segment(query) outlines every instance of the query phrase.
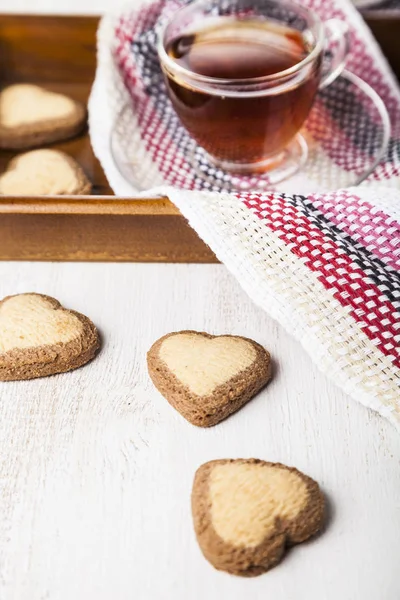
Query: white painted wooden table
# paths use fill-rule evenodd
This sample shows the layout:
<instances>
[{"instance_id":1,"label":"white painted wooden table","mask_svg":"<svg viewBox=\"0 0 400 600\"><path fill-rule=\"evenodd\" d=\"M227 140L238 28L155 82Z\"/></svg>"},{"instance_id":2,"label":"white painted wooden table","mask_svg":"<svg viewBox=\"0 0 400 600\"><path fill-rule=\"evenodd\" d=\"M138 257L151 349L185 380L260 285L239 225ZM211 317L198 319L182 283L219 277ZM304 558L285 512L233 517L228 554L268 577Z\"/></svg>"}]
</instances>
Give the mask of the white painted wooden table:
<instances>
[{"instance_id":1,"label":"white painted wooden table","mask_svg":"<svg viewBox=\"0 0 400 600\"><path fill-rule=\"evenodd\" d=\"M95 362L75 372L37 381L0 384L0 600L216 600L228 598L234 600L399 600L400 594L398 567L400 552L400 436L388 423L346 397L317 371L301 347L245 296L236 282L221 265L183 265L0 263L0 296L32 290L55 296L65 305L88 314L101 329L105 346ZM330 500L330 521L326 534L293 550L279 567L259 578L247 580L214 571L200 553L191 527L190 492L194 470L204 461L215 458L252 456L294 465L319 480ZM166 332L186 328L205 330L214 333L234 333L252 337L270 349L278 367L269 387L237 414L210 431L190 427L153 388L146 373L145 353L153 341ZM81 12L96 12L106 8L108 1L68 0ZM0 0L0 11L33 9L28 0ZM68 12L66 2L35 1L35 10Z\"/></svg>"}]
</instances>

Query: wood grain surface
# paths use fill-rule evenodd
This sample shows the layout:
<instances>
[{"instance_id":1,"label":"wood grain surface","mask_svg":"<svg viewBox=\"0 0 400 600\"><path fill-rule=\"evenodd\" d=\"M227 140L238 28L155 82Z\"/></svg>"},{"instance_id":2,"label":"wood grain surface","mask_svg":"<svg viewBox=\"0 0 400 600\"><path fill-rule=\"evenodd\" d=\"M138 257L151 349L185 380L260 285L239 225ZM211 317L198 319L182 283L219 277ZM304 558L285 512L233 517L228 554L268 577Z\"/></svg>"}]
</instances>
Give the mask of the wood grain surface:
<instances>
[{"instance_id":1,"label":"wood grain surface","mask_svg":"<svg viewBox=\"0 0 400 600\"><path fill-rule=\"evenodd\" d=\"M62 260L85 261L187 262L208 263L217 262L215 255L200 239L174 205L166 199L148 200L110 199L106 197L68 198L0 198L0 260Z\"/></svg>"},{"instance_id":2,"label":"wood grain surface","mask_svg":"<svg viewBox=\"0 0 400 600\"><path fill-rule=\"evenodd\" d=\"M78 371L31 382L0 383L0 600L218 600L222 598L261 600L399 600L400 582L397 575L400 546L400 438L390 424L348 398L316 370L302 348L262 311L255 307L222 265L188 265L1 263L0 268L0 295L32 290L54 295L66 306L87 314L101 328L104 348L95 361ZM261 578L243 580L214 570L201 555L193 533L190 511L190 490L195 469L203 462L217 457L253 457L294 465L318 480L329 498L330 518L325 534L292 550L281 565ZM154 389L146 372L145 353L159 335L185 328L250 336L267 347L274 358L274 378L270 385L241 411L216 427L205 431L189 425Z\"/></svg>"},{"instance_id":3,"label":"wood grain surface","mask_svg":"<svg viewBox=\"0 0 400 600\"><path fill-rule=\"evenodd\" d=\"M119 262L127 261L146 262L211 263L217 261L215 255L198 237L181 215L133 214L128 215L58 214L43 215L37 214L4 214L0 213L0 260L106 261Z\"/></svg>"}]
</instances>

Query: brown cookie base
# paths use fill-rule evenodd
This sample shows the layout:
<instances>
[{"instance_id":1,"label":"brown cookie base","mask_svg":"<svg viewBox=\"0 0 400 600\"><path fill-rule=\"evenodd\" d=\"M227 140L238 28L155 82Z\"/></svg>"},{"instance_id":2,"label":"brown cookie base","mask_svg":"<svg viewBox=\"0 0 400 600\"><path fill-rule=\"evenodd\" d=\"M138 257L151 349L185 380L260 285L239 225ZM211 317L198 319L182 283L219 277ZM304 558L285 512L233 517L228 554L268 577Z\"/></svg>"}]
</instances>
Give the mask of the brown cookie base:
<instances>
[{"instance_id":1,"label":"brown cookie base","mask_svg":"<svg viewBox=\"0 0 400 600\"><path fill-rule=\"evenodd\" d=\"M100 338L96 327L87 317L75 311L64 309L56 299L45 295L37 294L50 302L54 309L68 312L76 316L83 325L83 330L81 336L64 344L57 344L25 349L13 349L0 355L0 381L6 381L25 380L48 376L72 370L84 365L94 357L100 346ZM10 296L3 299L0 304L7 300Z\"/></svg>"},{"instance_id":2,"label":"brown cookie base","mask_svg":"<svg viewBox=\"0 0 400 600\"><path fill-rule=\"evenodd\" d=\"M204 556L217 570L222 570L232 574L247 577L257 576L267 571L278 564L284 555L286 548L302 542L319 532L323 528L325 513L325 500L317 482L296 469L277 463L271 463L255 459L225 459L211 461L204 464L197 470L193 484L191 502L194 527L199 545ZM262 464L294 472L305 482L309 494L307 504L295 520L287 521L277 518L274 533L264 540L260 545L251 548L234 546L220 538L213 527L211 516L211 506L209 494L209 477L215 465L234 463Z\"/></svg>"},{"instance_id":3,"label":"brown cookie base","mask_svg":"<svg viewBox=\"0 0 400 600\"><path fill-rule=\"evenodd\" d=\"M70 139L80 134L85 129L87 118L87 109L81 102L75 102L75 111L74 115L68 118L43 120L32 124L21 125L17 127L5 127L0 124L0 148L12 150L26 150Z\"/></svg>"},{"instance_id":4,"label":"brown cookie base","mask_svg":"<svg viewBox=\"0 0 400 600\"><path fill-rule=\"evenodd\" d=\"M201 427L211 427L220 422L239 409L261 390L271 378L271 364L270 355L261 345L250 339L239 336L222 336L226 337L233 337L247 341L255 348L257 356L253 364L226 383L216 388L211 395L201 397L191 393L189 389L180 382L159 357L159 351L164 339L177 334L196 334L211 339L218 337L202 332L186 330L165 335L152 345L147 355L148 372L155 386L173 407L192 424Z\"/></svg>"}]
</instances>

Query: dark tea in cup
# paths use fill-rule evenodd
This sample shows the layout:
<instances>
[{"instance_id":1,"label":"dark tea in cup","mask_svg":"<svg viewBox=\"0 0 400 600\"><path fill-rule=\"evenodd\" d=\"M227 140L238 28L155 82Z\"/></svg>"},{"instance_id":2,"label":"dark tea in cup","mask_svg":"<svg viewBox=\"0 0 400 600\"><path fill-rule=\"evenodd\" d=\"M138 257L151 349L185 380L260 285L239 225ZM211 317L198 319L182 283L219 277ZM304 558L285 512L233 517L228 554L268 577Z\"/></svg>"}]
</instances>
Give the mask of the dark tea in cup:
<instances>
[{"instance_id":1,"label":"dark tea in cup","mask_svg":"<svg viewBox=\"0 0 400 600\"><path fill-rule=\"evenodd\" d=\"M167 73L167 84L170 98L176 111L187 130L204 149L221 161L240 163L256 163L280 152L300 129L309 112L319 85L319 61L303 80L290 86L281 93L271 94L233 93L228 95L225 90L208 90L195 87L182 78ZM275 75L293 67L305 59L310 51L307 42L299 31L272 23L253 20L230 21L188 34L181 35L169 42L166 48L168 54L175 62L194 74L230 81L251 80Z\"/></svg>"},{"instance_id":2,"label":"dark tea in cup","mask_svg":"<svg viewBox=\"0 0 400 600\"><path fill-rule=\"evenodd\" d=\"M272 167L282 161L289 145L298 133L310 111L318 89L335 78L343 67L347 46L346 36L334 20L324 25L339 47L333 59L330 70L322 76L324 48L324 28L318 17L303 7L287 0L198 0L179 9L165 26L159 38L158 51L170 99L180 120L195 141L207 152L209 160L227 170L249 173ZM306 154L306 142L302 139L300 150L291 163L290 169L297 168Z\"/></svg>"}]
</instances>

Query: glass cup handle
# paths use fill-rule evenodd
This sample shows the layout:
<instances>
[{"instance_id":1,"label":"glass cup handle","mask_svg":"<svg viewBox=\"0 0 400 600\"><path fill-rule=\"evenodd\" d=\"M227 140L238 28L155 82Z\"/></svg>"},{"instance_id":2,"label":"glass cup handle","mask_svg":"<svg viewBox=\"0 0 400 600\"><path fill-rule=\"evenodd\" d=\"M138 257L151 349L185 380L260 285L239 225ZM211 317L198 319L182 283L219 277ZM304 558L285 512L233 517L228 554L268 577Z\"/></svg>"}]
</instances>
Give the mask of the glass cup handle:
<instances>
[{"instance_id":1,"label":"glass cup handle","mask_svg":"<svg viewBox=\"0 0 400 600\"><path fill-rule=\"evenodd\" d=\"M340 75L344 68L349 48L349 29L347 24L343 21L339 19L330 19L324 23L325 34L326 42L324 56L330 60L329 66L323 73L319 88L322 89L328 86Z\"/></svg>"}]
</instances>

